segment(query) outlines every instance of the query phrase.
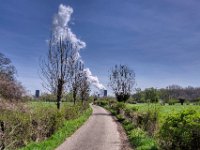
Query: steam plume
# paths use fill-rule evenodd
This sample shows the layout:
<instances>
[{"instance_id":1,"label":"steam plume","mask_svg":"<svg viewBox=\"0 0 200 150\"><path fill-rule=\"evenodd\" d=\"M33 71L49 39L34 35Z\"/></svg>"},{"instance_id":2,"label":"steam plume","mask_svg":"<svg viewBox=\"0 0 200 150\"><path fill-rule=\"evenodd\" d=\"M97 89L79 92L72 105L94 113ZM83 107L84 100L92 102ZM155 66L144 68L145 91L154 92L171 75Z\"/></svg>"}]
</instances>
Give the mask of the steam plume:
<instances>
[{"instance_id":1,"label":"steam plume","mask_svg":"<svg viewBox=\"0 0 200 150\"><path fill-rule=\"evenodd\" d=\"M75 34L72 32L70 27L69 26L70 19L73 12L73 8L69 6L66 6L62 4L60 4L58 11L58 13L54 16L53 21L52 39L52 43L58 43L61 37L64 41L68 41L73 44L71 45L75 47L74 50L73 55L74 53L77 57L77 59L81 59L80 54L80 49L84 48L86 47L86 43L77 38ZM99 89L105 89L105 87L100 83L98 78L95 76L93 76L89 68L84 69L88 78L89 82Z\"/></svg>"},{"instance_id":2,"label":"steam plume","mask_svg":"<svg viewBox=\"0 0 200 150\"><path fill-rule=\"evenodd\" d=\"M84 70L91 84L93 84L96 88L101 89L105 89L105 88L99 81L98 77L97 76L93 76L89 68L88 68L84 69Z\"/></svg>"}]
</instances>

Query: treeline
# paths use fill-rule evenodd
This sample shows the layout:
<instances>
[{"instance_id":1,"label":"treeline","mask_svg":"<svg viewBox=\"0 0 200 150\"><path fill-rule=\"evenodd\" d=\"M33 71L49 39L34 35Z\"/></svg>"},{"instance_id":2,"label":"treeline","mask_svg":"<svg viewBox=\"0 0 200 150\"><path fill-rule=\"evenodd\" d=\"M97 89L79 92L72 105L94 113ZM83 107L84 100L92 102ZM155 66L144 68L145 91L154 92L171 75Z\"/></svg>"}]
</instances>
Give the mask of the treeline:
<instances>
[{"instance_id":1,"label":"treeline","mask_svg":"<svg viewBox=\"0 0 200 150\"><path fill-rule=\"evenodd\" d=\"M183 101L192 102L199 102L200 98L200 87L194 87L190 86L186 87L182 87L178 85L171 85L164 88L158 89L151 87L153 88L146 88L145 90L141 90L140 88L135 89L136 93L132 95L132 99L128 100L131 102L136 102L141 103L146 102L150 102L154 103L155 102L167 103Z\"/></svg>"},{"instance_id":2,"label":"treeline","mask_svg":"<svg viewBox=\"0 0 200 150\"><path fill-rule=\"evenodd\" d=\"M52 102L56 102L57 100L56 95L49 93L41 93L41 96L37 99L32 99L33 101ZM74 102L73 95L73 93L71 92L64 92L64 93L61 100L63 102ZM81 93L78 93L76 98L76 102L82 102L82 98L80 94ZM89 96L89 92L88 95L87 99L84 100L84 102L88 101L92 101L94 98L94 96L90 95Z\"/></svg>"}]
</instances>

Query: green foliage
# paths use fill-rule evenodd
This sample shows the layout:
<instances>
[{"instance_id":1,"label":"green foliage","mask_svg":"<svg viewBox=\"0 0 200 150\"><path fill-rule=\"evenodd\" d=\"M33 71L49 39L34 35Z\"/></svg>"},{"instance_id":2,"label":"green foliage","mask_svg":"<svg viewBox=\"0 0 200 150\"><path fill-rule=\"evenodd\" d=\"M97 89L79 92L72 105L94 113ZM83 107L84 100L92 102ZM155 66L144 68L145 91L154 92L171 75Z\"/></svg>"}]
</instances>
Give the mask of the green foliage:
<instances>
[{"instance_id":1,"label":"green foliage","mask_svg":"<svg viewBox=\"0 0 200 150\"><path fill-rule=\"evenodd\" d=\"M176 149L178 150L185 149L189 150L200 149L200 142L199 144L200 138L200 113L194 110L184 110L184 111L168 116L160 129L159 134L160 147L164 149Z\"/></svg>"},{"instance_id":2,"label":"green foliage","mask_svg":"<svg viewBox=\"0 0 200 150\"><path fill-rule=\"evenodd\" d=\"M108 100L107 103L103 102L103 106L109 110L113 115L115 115L119 122L122 123L123 127L125 130L128 136L129 140L133 147L137 150L156 150L157 148L157 146L155 140L148 136L147 133L140 128L136 128L137 124L136 125L133 121L135 116L135 113L138 109L135 107L131 107L127 108L125 103L121 102L114 102L110 103ZM102 100L100 103L102 107ZM148 117L147 121L149 119ZM129 119L126 118L131 118Z\"/></svg>"},{"instance_id":3,"label":"green foliage","mask_svg":"<svg viewBox=\"0 0 200 150\"><path fill-rule=\"evenodd\" d=\"M157 90L153 88L147 88L149 89L145 89L144 93L145 91L145 100L148 102L154 103L158 102L158 98L159 99Z\"/></svg>"},{"instance_id":4,"label":"green foliage","mask_svg":"<svg viewBox=\"0 0 200 150\"><path fill-rule=\"evenodd\" d=\"M68 120L72 120L77 118L83 114L85 113L85 111L88 107L88 105L86 106L79 105L71 106L67 104L62 105L62 107L60 111L57 110L55 104L53 103L36 102L34 103L29 103L29 105L23 107L26 109L17 108L13 109L2 109L0 106L0 122L3 122L5 130L3 132L3 138L2 140L0 136L0 141L3 141L4 144L6 149L15 149L26 145L32 141L41 141L50 137L57 131L61 128L63 127L65 121ZM0 129L0 133L1 135L1 131Z\"/></svg>"},{"instance_id":5,"label":"green foliage","mask_svg":"<svg viewBox=\"0 0 200 150\"><path fill-rule=\"evenodd\" d=\"M134 145L135 148L136 146L136 150L157 150L156 142L153 139L149 138L145 132L139 128L138 128L131 130L128 136L129 136L130 141L132 145Z\"/></svg>"},{"instance_id":6,"label":"green foliage","mask_svg":"<svg viewBox=\"0 0 200 150\"><path fill-rule=\"evenodd\" d=\"M118 114L122 113L123 109L124 111L125 105L123 102L119 102L115 104L115 106L114 104L112 108L115 110L116 110L117 114Z\"/></svg>"},{"instance_id":7,"label":"green foliage","mask_svg":"<svg viewBox=\"0 0 200 150\"><path fill-rule=\"evenodd\" d=\"M115 95L119 103L120 102L126 102L130 97L130 93L125 94L121 92L117 93Z\"/></svg>"},{"instance_id":8,"label":"green foliage","mask_svg":"<svg viewBox=\"0 0 200 150\"><path fill-rule=\"evenodd\" d=\"M56 102L56 98L57 100L56 95L52 94L44 93L39 97L38 101L51 102Z\"/></svg>"},{"instance_id":9,"label":"green foliage","mask_svg":"<svg viewBox=\"0 0 200 150\"><path fill-rule=\"evenodd\" d=\"M5 148L9 149L13 149L20 146L24 145L31 139L31 135L30 120L30 115L22 112L13 111L9 110L1 110L0 117L0 121L3 122L4 126L3 138L3 142L5 146Z\"/></svg>"},{"instance_id":10,"label":"green foliage","mask_svg":"<svg viewBox=\"0 0 200 150\"><path fill-rule=\"evenodd\" d=\"M123 115L120 114L116 115L116 116L119 122L123 122L125 119Z\"/></svg>"},{"instance_id":11,"label":"green foliage","mask_svg":"<svg viewBox=\"0 0 200 150\"><path fill-rule=\"evenodd\" d=\"M184 149L191 150L196 149L200 149L200 110L198 105L181 105L175 98L171 101L176 105L171 105L149 104L151 103L145 104L129 104L121 105L124 103L118 103L114 102L110 104L109 100L106 106L118 119L122 124L129 138L129 140L133 145L135 149L147 149L145 150L154 149L158 149L158 144L160 149L167 149L165 150L175 149L179 150Z\"/></svg>"},{"instance_id":12,"label":"green foliage","mask_svg":"<svg viewBox=\"0 0 200 150\"><path fill-rule=\"evenodd\" d=\"M95 103L98 105L103 107L109 104L110 103L106 100L99 100Z\"/></svg>"},{"instance_id":13,"label":"green foliage","mask_svg":"<svg viewBox=\"0 0 200 150\"><path fill-rule=\"evenodd\" d=\"M177 99L170 99L168 102L169 105L173 105L179 102Z\"/></svg>"},{"instance_id":14,"label":"green foliage","mask_svg":"<svg viewBox=\"0 0 200 150\"><path fill-rule=\"evenodd\" d=\"M64 142L64 140L75 132L88 118L91 115L92 111L93 110L89 109L83 113L79 118L73 120L69 120L65 121L63 127L61 128L54 134L48 139L44 141L40 142L35 142L31 143L24 148L21 149L24 150L35 150L33 149L40 150L52 150L59 146L60 144Z\"/></svg>"}]
</instances>

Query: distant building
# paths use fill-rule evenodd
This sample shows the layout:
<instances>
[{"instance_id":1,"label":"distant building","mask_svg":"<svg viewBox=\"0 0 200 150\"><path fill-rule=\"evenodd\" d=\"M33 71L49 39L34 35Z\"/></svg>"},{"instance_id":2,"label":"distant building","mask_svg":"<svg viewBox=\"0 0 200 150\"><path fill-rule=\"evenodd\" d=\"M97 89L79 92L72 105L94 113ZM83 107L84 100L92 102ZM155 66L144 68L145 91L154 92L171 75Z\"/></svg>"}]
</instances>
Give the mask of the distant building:
<instances>
[{"instance_id":1,"label":"distant building","mask_svg":"<svg viewBox=\"0 0 200 150\"><path fill-rule=\"evenodd\" d=\"M40 90L36 90L35 93L35 98L39 98L40 96Z\"/></svg>"},{"instance_id":2,"label":"distant building","mask_svg":"<svg viewBox=\"0 0 200 150\"><path fill-rule=\"evenodd\" d=\"M104 90L103 97L107 97L107 90Z\"/></svg>"}]
</instances>

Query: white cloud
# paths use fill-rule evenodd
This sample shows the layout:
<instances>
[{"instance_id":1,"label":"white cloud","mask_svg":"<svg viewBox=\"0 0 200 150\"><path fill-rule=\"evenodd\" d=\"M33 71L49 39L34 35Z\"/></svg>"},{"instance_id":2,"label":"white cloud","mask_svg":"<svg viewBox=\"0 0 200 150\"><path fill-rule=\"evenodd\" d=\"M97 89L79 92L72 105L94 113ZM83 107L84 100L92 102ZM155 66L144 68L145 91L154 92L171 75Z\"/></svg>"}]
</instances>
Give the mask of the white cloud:
<instances>
[{"instance_id":1,"label":"white cloud","mask_svg":"<svg viewBox=\"0 0 200 150\"><path fill-rule=\"evenodd\" d=\"M70 27L69 26L70 19L73 12L73 8L69 6L66 6L62 4L60 4L58 11L58 12L54 17L53 22L52 39L53 41L51 42L55 43L59 42L59 41L61 37L64 41L68 41L73 44L71 45L75 47L76 47L72 53L77 56L77 59L80 59L83 63L83 60L81 60L80 53L80 49L84 48L86 47L86 43L77 38L75 34L72 32ZM97 76L93 76L89 68L87 68L83 71L85 71L88 78L89 82L97 88L100 89L105 89L105 87L100 83L98 78Z\"/></svg>"},{"instance_id":2,"label":"white cloud","mask_svg":"<svg viewBox=\"0 0 200 150\"><path fill-rule=\"evenodd\" d=\"M88 77L89 82L99 89L105 89L105 86L104 88L103 84L100 83L98 77L92 75L92 74L89 68L84 69L85 72L87 77Z\"/></svg>"},{"instance_id":3,"label":"white cloud","mask_svg":"<svg viewBox=\"0 0 200 150\"><path fill-rule=\"evenodd\" d=\"M62 4L60 4L58 11L58 13L54 16L53 23L53 28L52 32L53 36L53 41L51 41L55 43L59 42L60 38L63 38L61 39L69 41L74 45L72 46L76 46L78 50L79 50L86 47L86 43L77 38L75 34L73 33L69 27L69 23L71 18L71 16L73 12L73 8L69 7L71 6L66 6Z\"/></svg>"}]
</instances>

